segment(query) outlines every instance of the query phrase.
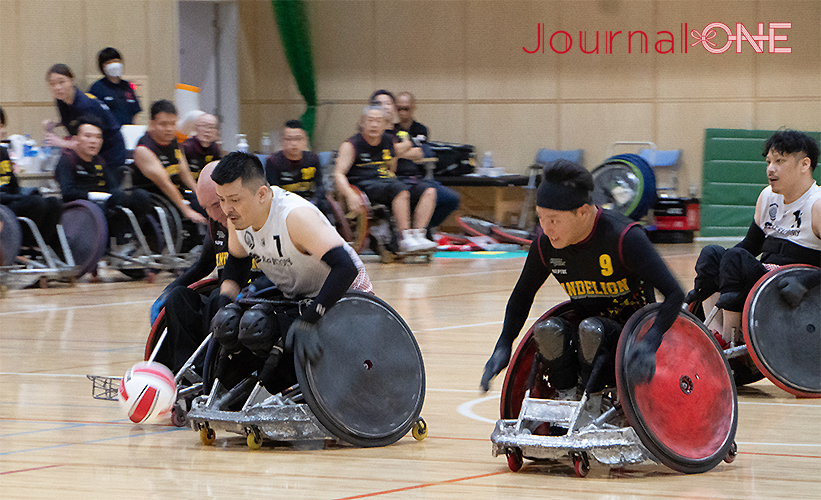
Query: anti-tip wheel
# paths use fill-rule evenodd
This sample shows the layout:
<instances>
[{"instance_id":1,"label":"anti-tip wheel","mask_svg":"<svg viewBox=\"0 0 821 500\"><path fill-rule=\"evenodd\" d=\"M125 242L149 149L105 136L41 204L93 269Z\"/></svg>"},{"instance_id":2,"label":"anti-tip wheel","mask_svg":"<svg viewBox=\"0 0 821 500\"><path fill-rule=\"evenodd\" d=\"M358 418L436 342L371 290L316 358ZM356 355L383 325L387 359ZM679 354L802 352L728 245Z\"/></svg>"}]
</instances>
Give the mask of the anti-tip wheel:
<instances>
[{"instance_id":1,"label":"anti-tip wheel","mask_svg":"<svg viewBox=\"0 0 821 500\"><path fill-rule=\"evenodd\" d=\"M724 460L728 464L733 462L735 459L737 455L737 443L733 442Z\"/></svg>"},{"instance_id":2,"label":"anti-tip wheel","mask_svg":"<svg viewBox=\"0 0 821 500\"><path fill-rule=\"evenodd\" d=\"M515 448L516 449L507 450L506 454L508 466L512 472L516 472L520 470L523 465L523 457L521 449Z\"/></svg>"},{"instance_id":3,"label":"anti-tip wheel","mask_svg":"<svg viewBox=\"0 0 821 500\"><path fill-rule=\"evenodd\" d=\"M427 427L426 423L422 417L419 417L417 421L412 428L412 435L417 441L421 441L425 439L427 435Z\"/></svg>"},{"instance_id":4,"label":"anti-tip wheel","mask_svg":"<svg viewBox=\"0 0 821 500\"><path fill-rule=\"evenodd\" d=\"M203 445L209 446L213 444L215 440L216 436L215 431L209 427L202 427L199 432L201 441Z\"/></svg>"},{"instance_id":5,"label":"anti-tip wheel","mask_svg":"<svg viewBox=\"0 0 821 500\"><path fill-rule=\"evenodd\" d=\"M187 424L187 416L186 412L178 402L173 407L171 411L171 421L174 426L179 427L185 427Z\"/></svg>"},{"instance_id":6,"label":"anti-tip wheel","mask_svg":"<svg viewBox=\"0 0 821 500\"><path fill-rule=\"evenodd\" d=\"M586 477L588 474L590 469L589 460L587 457L586 453L582 452L583 453L578 454L573 457L574 470L577 477L582 478Z\"/></svg>"},{"instance_id":7,"label":"anti-tip wheel","mask_svg":"<svg viewBox=\"0 0 821 500\"><path fill-rule=\"evenodd\" d=\"M254 429L250 429L248 433L246 440L247 446L252 450L257 450L261 448L262 444L262 439L260 435L258 430Z\"/></svg>"}]
</instances>

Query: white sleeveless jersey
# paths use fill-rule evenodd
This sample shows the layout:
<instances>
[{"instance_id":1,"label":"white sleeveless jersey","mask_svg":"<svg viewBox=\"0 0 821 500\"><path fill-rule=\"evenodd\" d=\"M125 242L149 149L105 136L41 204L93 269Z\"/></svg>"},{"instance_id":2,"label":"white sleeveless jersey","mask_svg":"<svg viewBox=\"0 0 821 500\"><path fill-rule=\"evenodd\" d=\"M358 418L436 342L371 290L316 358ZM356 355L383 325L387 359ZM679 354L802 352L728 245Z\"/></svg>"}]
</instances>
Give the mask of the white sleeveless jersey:
<instances>
[{"instance_id":1,"label":"white sleeveless jersey","mask_svg":"<svg viewBox=\"0 0 821 500\"><path fill-rule=\"evenodd\" d=\"M252 256L257 265L273 283L287 298L303 298L314 297L318 294L330 272L330 266L321 260L321 256L308 256L297 250L290 238L286 225L287 216L294 208L308 208L314 210L326 224L330 223L320 210L308 201L297 195L275 186L272 186L273 197L267 221L258 232L251 227L237 231L239 242L249 255ZM361 260L353 249L345 242L344 247L351 257L359 272L357 278L351 288L368 292L372 292L371 284Z\"/></svg>"},{"instance_id":2,"label":"white sleeveless jersey","mask_svg":"<svg viewBox=\"0 0 821 500\"><path fill-rule=\"evenodd\" d=\"M821 186L814 183L801 197L792 203L785 205L783 195L773 193L771 186L767 186L763 192L760 219L760 226L766 236L785 239L803 247L815 250L821 250L821 242L812 231L811 211L813 203L821 197Z\"/></svg>"}]
</instances>

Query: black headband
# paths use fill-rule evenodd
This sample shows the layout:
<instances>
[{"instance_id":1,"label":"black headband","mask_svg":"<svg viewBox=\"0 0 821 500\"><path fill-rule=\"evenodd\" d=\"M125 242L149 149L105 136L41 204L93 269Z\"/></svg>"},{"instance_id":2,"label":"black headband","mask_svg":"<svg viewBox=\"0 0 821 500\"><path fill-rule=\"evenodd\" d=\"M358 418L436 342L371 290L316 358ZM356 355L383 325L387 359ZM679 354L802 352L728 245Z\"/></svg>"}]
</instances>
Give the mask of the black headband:
<instances>
[{"instance_id":1,"label":"black headband","mask_svg":"<svg viewBox=\"0 0 821 500\"><path fill-rule=\"evenodd\" d=\"M548 209L563 211L568 211L576 209L591 202L590 192L586 189L547 181L543 181L538 188L537 193L537 206Z\"/></svg>"}]
</instances>

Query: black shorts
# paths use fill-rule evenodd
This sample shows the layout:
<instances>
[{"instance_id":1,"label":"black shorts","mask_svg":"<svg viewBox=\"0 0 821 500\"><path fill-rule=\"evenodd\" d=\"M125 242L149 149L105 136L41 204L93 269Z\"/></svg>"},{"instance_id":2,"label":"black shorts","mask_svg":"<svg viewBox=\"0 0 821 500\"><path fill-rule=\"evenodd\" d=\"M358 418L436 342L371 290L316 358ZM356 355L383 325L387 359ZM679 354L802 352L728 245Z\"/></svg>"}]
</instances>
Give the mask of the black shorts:
<instances>
[{"instance_id":1,"label":"black shorts","mask_svg":"<svg viewBox=\"0 0 821 500\"><path fill-rule=\"evenodd\" d=\"M414 183L407 183L395 178L388 179L378 179L359 181L355 185L366 194L372 204L382 204L390 207L394 198L403 191L409 191L410 197L410 204L413 208L418 202L425 190L431 186L426 181L421 181Z\"/></svg>"}]
</instances>

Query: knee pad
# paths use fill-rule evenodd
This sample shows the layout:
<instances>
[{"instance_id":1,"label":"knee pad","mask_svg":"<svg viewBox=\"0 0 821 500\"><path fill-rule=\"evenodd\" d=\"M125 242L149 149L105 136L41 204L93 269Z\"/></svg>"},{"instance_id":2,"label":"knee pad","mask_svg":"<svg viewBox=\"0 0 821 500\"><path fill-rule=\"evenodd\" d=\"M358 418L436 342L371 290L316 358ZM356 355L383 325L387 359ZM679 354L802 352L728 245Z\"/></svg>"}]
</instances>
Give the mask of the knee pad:
<instances>
[{"instance_id":1,"label":"knee pad","mask_svg":"<svg viewBox=\"0 0 821 500\"><path fill-rule=\"evenodd\" d=\"M540 353L543 358L548 361L552 361L557 359L566 351L568 342L566 340L570 333L571 328L563 319L551 317L538 323L534 326L533 337L537 344Z\"/></svg>"},{"instance_id":2,"label":"knee pad","mask_svg":"<svg viewBox=\"0 0 821 500\"><path fill-rule=\"evenodd\" d=\"M241 307L235 303L230 303L219 310L215 315L212 321L212 329L214 336L223 348L229 352L235 352L240 349L241 344L238 339L240 317L242 313Z\"/></svg>"},{"instance_id":3,"label":"knee pad","mask_svg":"<svg viewBox=\"0 0 821 500\"><path fill-rule=\"evenodd\" d=\"M273 308L268 304L256 304L244 313L239 323L239 342L257 356L267 358L278 337L276 325L276 319L274 315Z\"/></svg>"},{"instance_id":4,"label":"knee pad","mask_svg":"<svg viewBox=\"0 0 821 500\"><path fill-rule=\"evenodd\" d=\"M580 323L578 331L579 337L579 343L578 348L580 360L592 365L593 361L601 343L605 333L604 324L597 318L591 317L585 319Z\"/></svg>"}]
</instances>

